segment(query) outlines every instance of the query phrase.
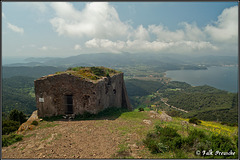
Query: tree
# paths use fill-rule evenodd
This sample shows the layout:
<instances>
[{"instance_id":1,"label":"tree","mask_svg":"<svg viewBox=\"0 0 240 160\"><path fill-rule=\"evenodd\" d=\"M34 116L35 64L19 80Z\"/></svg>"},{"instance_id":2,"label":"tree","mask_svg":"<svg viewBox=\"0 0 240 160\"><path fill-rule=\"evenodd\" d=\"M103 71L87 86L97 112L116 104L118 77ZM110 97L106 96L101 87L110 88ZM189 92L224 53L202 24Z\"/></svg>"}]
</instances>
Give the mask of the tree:
<instances>
[{"instance_id":1,"label":"tree","mask_svg":"<svg viewBox=\"0 0 240 160\"><path fill-rule=\"evenodd\" d=\"M15 109L11 111L9 115L9 120L16 121L20 123L21 124L25 122L26 120L26 115L21 111L19 111Z\"/></svg>"}]
</instances>

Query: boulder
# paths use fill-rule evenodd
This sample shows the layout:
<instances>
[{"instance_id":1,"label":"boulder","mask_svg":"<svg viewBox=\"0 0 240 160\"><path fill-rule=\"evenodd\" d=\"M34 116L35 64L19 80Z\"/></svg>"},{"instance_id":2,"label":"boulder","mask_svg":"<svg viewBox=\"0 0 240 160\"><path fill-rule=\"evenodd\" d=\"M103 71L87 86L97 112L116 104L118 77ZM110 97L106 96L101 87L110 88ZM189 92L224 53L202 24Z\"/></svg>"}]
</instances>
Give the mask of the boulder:
<instances>
[{"instance_id":1,"label":"boulder","mask_svg":"<svg viewBox=\"0 0 240 160\"><path fill-rule=\"evenodd\" d=\"M143 120L143 123L150 125L152 124L151 120Z\"/></svg>"},{"instance_id":2,"label":"boulder","mask_svg":"<svg viewBox=\"0 0 240 160\"><path fill-rule=\"evenodd\" d=\"M21 124L21 125L18 130L17 133L17 134L21 134L24 130L25 131L29 129L32 130L36 127L33 125L31 125L33 121L40 121L38 118L37 111L38 110L34 111L30 117L25 123Z\"/></svg>"}]
</instances>

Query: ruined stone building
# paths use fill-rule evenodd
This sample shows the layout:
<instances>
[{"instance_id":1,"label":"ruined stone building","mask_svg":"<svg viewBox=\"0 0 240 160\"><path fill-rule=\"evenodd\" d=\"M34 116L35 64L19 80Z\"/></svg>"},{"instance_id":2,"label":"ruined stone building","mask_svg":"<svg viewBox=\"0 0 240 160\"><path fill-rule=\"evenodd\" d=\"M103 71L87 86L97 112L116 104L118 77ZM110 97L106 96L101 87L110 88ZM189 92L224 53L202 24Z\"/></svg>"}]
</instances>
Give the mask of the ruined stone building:
<instances>
[{"instance_id":1,"label":"ruined stone building","mask_svg":"<svg viewBox=\"0 0 240 160\"><path fill-rule=\"evenodd\" d=\"M118 71L107 68L101 67L76 67L66 71L57 73L50 75L42 77L34 81L36 100L37 107L38 111L38 116L41 117L61 115L70 114L82 114L85 112L96 114L101 111L109 107L119 107L125 108L130 110L132 109L129 101L123 77L123 73Z\"/></svg>"}]
</instances>

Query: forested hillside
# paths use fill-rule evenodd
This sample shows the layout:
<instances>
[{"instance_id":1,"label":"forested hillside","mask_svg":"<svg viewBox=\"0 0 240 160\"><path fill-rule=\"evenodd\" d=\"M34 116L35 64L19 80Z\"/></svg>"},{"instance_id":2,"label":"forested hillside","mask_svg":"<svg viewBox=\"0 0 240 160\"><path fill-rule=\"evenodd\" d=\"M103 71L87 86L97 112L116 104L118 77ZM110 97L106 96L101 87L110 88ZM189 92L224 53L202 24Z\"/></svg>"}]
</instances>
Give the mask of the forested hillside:
<instances>
[{"instance_id":1,"label":"forested hillside","mask_svg":"<svg viewBox=\"0 0 240 160\"><path fill-rule=\"evenodd\" d=\"M235 93L231 93L208 86L207 85L194 87L184 82L171 81L167 84L162 83L153 81L147 81L137 80L131 79L126 81L127 90L130 97L131 103L136 107L149 107L153 106L158 109L169 111L176 111L178 116L190 118L193 117L197 117L198 119L212 121L216 121L232 123L237 123L238 117L238 95ZM182 112L178 110L171 107L172 106L188 111L188 113ZM149 84L155 85L155 87L151 87ZM170 105L168 107L164 102Z\"/></svg>"},{"instance_id":2,"label":"forested hillside","mask_svg":"<svg viewBox=\"0 0 240 160\"><path fill-rule=\"evenodd\" d=\"M145 72L146 67L141 67L129 68L132 69L124 74L130 73L139 79L130 78L128 77L125 81L129 97L134 108L145 107L153 105L160 109L168 111L176 111L178 116L187 117L196 117L203 120L219 121L223 122L236 123L238 115L237 103L237 94L231 93L208 86L200 86L194 87L184 82L170 81L163 76L162 72L157 72L150 70ZM26 114L30 114L36 109L35 105L34 90L34 80L44 75L55 73L55 71L64 70L66 69L54 67L3 67L3 88L2 92L3 104L3 115L4 115L15 109L22 111ZM165 102L172 106L188 111L188 113L181 112L166 105ZM142 78L140 74L146 74L142 76ZM22 75L24 76L17 76Z\"/></svg>"},{"instance_id":3,"label":"forested hillside","mask_svg":"<svg viewBox=\"0 0 240 160\"><path fill-rule=\"evenodd\" d=\"M3 105L2 109L3 113L8 114L11 110L16 109L20 111L22 111L26 114L30 114L35 110L36 110L35 100L34 89L34 78L30 77L16 76L14 77L8 78L4 78L2 81L2 107Z\"/></svg>"}]
</instances>

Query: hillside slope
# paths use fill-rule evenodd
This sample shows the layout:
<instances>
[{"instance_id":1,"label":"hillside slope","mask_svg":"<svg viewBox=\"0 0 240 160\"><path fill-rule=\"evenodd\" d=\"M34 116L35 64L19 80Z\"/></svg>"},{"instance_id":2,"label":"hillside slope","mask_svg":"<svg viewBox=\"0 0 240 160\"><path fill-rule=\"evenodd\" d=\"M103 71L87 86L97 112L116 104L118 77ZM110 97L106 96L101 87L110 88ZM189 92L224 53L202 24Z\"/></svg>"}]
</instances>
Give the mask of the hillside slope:
<instances>
[{"instance_id":1,"label":"hillside slope","mask_svg":"<svg viewBox=\"0 0 240 160\"><path fill-rule=\"evenodd\" d=\"M71 121L42 121L35 129L26 131L23 140L7 147L2 147L2 157L5 158L180 158L172 152L168 152L156 154L152 154L146 147L142 141L149 132L153 130L156 124L171 127L177 129L179 134L185 137L188 133L187 128L181 124L187 119L174 118L169 122L162 121L158 118L152 116L151 112L146 111L142 112L135 111L131 112L125 112L120 115L114 115L110 117L104 117L93 120ZM224 126L214 122L204 122L203 120L202 125L196 126L189 124L188 126L188 130L198 129L207 133L213 133L225 135L232 139L237 133L237 127ZM204 158L195 155L195 153L188 153L185 155L189 158ZM150 120L149 123L144 123L144 120Z\"/></svg>"}]
</instances>

